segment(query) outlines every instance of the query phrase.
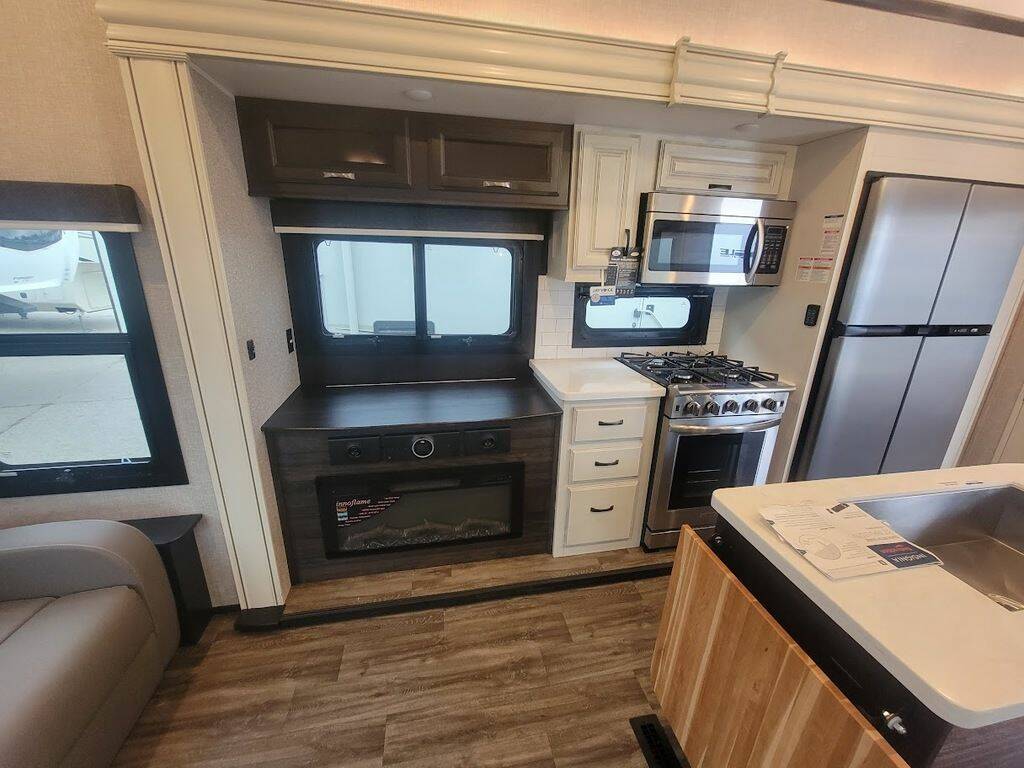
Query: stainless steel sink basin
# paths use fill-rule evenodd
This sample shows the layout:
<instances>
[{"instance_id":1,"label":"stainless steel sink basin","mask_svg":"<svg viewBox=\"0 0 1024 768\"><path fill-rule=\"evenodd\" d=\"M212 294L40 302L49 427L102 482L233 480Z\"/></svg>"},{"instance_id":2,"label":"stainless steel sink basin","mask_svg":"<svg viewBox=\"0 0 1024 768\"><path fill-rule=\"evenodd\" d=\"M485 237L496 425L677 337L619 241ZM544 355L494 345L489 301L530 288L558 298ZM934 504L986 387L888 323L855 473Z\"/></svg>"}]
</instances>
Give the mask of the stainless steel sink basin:
<instances>
[{"instance_id":1,"label":"stainless steel sink basin","mask_svg":"<svg viewBox=\"0 0 1024 768\"><path fill-rule=\"evenodd\" d=\"M854 502L871 516L886 522L897 532L910 541L930 550L943 561L944 569L1008 610L1024 611L1024 490L1011 486L890 497Z\"/></svg>"}]
</instances>

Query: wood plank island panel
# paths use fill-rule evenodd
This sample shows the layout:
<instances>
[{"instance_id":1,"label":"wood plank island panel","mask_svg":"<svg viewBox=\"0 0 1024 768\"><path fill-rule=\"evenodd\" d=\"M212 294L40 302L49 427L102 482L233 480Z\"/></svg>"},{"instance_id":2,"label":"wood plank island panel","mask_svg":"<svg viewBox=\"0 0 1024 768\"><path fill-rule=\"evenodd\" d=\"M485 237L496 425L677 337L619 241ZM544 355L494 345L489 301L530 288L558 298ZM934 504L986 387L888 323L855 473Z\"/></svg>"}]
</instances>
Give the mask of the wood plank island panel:
<instances>
[{"instance_id":1,"label":"wood plank island panel","mask_svg":"<svg viewBox=\"0 0 1024 768\"><path fill-rule=\"evenodd\" d=\"M675 555L671 550L649 553L637 548L557 558L544 554L399 571L294 585L289 593L284 610L285 615L380 602L402 598L421 597L513 584L521 584L576 575L605 573L642 566L670 563Z\"/></svg>"},{"instance_id":2,"label":"wood plank island panel","mask_svg":"<svg viewBox=\"0 0 1024 768\"><path fill-rule=\"evenodd\" d=\"M685 528L678 546L652 663L654 690L666 721L670 725L694 768L908 768L904 760L897 754L725 566L691 528Z\"/></svg>"}]
</instances>

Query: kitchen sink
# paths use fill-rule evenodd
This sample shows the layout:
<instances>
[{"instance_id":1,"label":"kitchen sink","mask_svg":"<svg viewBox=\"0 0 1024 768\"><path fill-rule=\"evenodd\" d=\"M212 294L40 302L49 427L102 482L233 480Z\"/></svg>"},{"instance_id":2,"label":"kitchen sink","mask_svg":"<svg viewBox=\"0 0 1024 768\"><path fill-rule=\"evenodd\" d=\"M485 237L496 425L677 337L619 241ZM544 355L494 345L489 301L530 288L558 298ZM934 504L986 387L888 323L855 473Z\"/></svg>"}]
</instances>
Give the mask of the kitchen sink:
<instances>
[{"instance_id":1,"label":"kitchen sink","mask_svg":"<svg viewBox=\"0 0 1024 768\"><path fill-rule=\"evenodd\" d=\"M1010 611L1024 611L1024 491L1013 485L900 496L853 502L872 516L883 521L908 540L931 551L942 560L944 569Z\"/></svg>"}]
</instances>

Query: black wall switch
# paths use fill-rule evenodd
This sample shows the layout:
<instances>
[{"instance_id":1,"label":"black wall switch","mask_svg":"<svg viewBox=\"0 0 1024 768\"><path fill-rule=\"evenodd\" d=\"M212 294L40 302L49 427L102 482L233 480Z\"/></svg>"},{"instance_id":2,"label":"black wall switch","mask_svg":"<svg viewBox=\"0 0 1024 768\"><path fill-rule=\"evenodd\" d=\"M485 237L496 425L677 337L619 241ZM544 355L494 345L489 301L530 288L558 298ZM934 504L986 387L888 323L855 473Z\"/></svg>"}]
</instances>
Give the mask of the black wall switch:
<instances>
[{"instance_id":1,"label":"black wall switch","mask_svg":"<svg viewBox=\"0 0 1024 768\"><path fill-rule=\"evenodd\" d=\"M803 322L805 326L812 327L817 323L819 317L821 306L814 304L809 304L806 308Z\"/></svg>"},{"instance_id":2,"label":"black wall switch","mask_svg":"<svg viewBox=\"0 0 1024 768\"><path fill-rule=\"evenodd\" d=\"M292 354L295 350L295 346L293 330L292 328L286 328L286 339L287 351Z\"/></svg>"},{"instance_id":3,"label":"black wall switch","mask_svg":"<svg viewBox=\"0 0 1024 768\"><path fill-rule=\"evenodd\" d=\"M246 341L246 348L249 360L255 360L256 356L256 351L255 347L254 340L251 339Z\"/></svg>"}]
</instances>

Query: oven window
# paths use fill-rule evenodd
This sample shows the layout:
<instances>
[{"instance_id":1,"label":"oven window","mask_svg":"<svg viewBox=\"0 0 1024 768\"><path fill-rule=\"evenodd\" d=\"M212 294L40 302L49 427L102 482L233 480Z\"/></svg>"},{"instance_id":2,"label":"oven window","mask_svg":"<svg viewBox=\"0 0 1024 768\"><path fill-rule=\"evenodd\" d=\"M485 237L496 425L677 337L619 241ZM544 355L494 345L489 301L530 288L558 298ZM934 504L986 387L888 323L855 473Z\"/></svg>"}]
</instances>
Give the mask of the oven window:
<instances>
[{"instance_id":1,"label":"oven window","mask_svg":"<svg viewBox=\"0 0 1024 768\"><path fill-rule=\"evenodd\" d=\"M705 344L713 296L713 288L699 286L637 287L637 296L618 298L610 305L595 305L590 301L589 290L592 284L577 284L574 310L572 347L661 346L684 346Z\"/></svg>"},{"instance_id":2,"label":"oven window","mask_svg":"<svg viewBox=\"0 0 1024 768\"><path fill-rule=\"evenodd\" d=\"M765 439L765 431L728 435L710 435L679 438L669 494L669 509L676 510L710 507L712 493L719 488L753 485Z\"/></svg>"},{"instance_id":3,"label":"oven window","mask_svg":"<svg viewBox=\"0 0 1024 768\"><path fill-rule=\"evenodd\" d=\"M730 273L741 274L745 272L744 253L751 249L757 230L753 222L732 222L658 219L654 222L648 258L648 269L655 271L702 273Z\"/></svg>"}]
</instances>

